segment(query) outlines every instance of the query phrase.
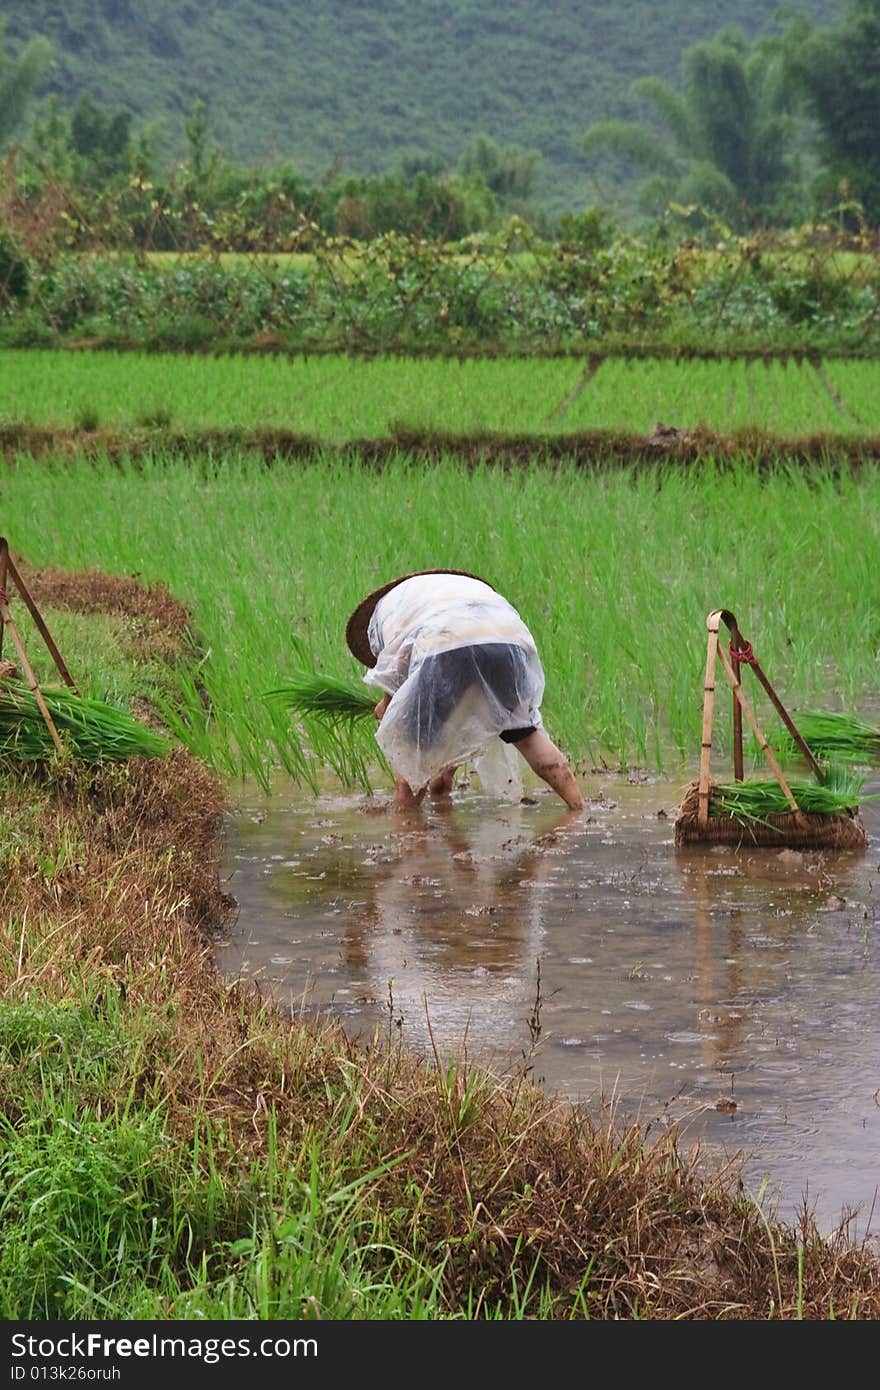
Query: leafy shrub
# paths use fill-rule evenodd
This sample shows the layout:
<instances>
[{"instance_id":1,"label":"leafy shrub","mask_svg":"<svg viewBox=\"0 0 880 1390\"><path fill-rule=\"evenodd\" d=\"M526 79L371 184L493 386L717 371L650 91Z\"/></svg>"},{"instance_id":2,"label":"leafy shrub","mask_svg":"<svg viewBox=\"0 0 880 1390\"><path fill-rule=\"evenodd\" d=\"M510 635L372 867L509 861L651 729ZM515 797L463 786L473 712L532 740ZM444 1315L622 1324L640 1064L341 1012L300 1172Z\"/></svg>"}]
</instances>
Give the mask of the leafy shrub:
<instances>
[{"instance_id":1,"label":"leafy shrub","mask_svg":"<svg viewBox=\"0 0 880 1390\"><path fill-rule=\"evenodd\" d=\"M584 242L547 242L514 218L502 234L467 236L449 248L429 239L392 232L364 243L328 238L305 261L190 256L163 263L67 253L33 267L28 301L8 302L0 324L0 342L33 345L72 337L176 350L199 350L276 341L288 350L569 352L602 342L616 348L753 346L880 351L880 263L866 251L837 263L825 247L814 253L808 243L729 238L709 245L616 236L606 245L592 245L602 226L583 224Z\"/></svg>"},{"instance_id":2,"label":"leafy shrub","mask_svg":"<svg viewBox=\"0 0 880 1390\"><path fill-rule=\"evenodd\" d=\"M12 235L4 227L0 226L0 305L11 300L23 301L28 293L30 278L28 265L24 255L17 245Z\"/></svg>"}]
</instances>

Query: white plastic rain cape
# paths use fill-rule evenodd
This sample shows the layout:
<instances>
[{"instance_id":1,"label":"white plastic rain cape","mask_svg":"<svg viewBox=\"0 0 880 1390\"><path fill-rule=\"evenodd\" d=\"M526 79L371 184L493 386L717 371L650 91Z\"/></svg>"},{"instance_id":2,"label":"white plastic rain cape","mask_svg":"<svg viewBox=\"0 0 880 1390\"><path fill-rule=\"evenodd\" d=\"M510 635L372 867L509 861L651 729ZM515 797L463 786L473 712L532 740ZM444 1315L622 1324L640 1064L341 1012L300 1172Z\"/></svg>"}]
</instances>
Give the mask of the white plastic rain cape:
<instances>
[{"instance_id":1,"label":"white plastic rain cape","mask_svg":"<svg viewBox=\"0 0 880 1390\"><path fill-rule=\"evenodd\" d=\"M377 661L363 679L393 696L377 732L377 740L391 766L417 792L444 769L485 756L501 732L543 726L539 708L546 680L531 633L510 603L483 581L452 574L416 575L393 587L375 606L367 636Z\"/></svg>"}]
</instances>

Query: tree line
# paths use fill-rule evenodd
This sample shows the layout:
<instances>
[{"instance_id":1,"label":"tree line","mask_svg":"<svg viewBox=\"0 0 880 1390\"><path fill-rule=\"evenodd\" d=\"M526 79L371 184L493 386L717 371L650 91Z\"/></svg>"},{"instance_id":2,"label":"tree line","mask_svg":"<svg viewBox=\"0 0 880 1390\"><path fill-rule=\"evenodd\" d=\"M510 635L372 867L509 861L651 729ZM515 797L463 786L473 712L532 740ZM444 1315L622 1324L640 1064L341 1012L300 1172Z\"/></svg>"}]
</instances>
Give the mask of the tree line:
<instances>
[{"instance_id":1,"label":"tree line","mask_svg":"<svg viewBox=\"0 0 880 1390\"><path fill-rule=\"evenodd\" d=\"M89 91L67 110L55 100L38 102L40 84L52 61L52 46L37 34L14 56L0 38L0 143L18 202L37 204L49 188L67 190L64 225L69 246L97 231L111 236L114 219L123 219L132 242L172 250L194 234L229 249L308 249L309 230L363 241L393 230L449 241L496 229L514 214L541 235L597 244L609 238L618 220L650 226L671 213L695 226L719 217L736 230L794 225L833 214L876 227L880 218L880 0L850 0L834 23L821 28L794 12L779 32L753 40L731 28L684 50L678 82L652 75L633 82L633 96L643 103L643 121L596 121L583 132L584 163L594 176L595 203L581 212L551 218L534 198L541 154L478 133L453 165L420 153L383 174L358 175L331 168L322 180L309 180L291 160L252 168L227 157L214 139L205 105L196 102L186 123L187 155L172 166L163 165L155 128L135 128L130 110L109 110ZM622 200L615 193L621 186L634 192Z\"/></svg>"}]
</instances>

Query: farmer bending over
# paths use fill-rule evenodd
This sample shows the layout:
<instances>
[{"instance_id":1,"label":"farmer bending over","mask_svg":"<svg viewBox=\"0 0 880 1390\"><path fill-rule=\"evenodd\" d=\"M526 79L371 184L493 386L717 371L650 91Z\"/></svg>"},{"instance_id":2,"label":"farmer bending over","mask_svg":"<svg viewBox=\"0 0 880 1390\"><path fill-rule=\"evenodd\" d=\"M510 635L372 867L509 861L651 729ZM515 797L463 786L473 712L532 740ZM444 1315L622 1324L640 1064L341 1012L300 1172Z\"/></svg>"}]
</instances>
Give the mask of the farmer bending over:
<instances>
[{"instance_id":1,"label":"farmer bending over","mask_svg":"<svg viewBox=\"0 0 880 1390\"><path fill-rule=\"evenodd\" d=\"M433 795L449 795L457 766L480 755L496 737L514 745L532 769L574 810L585 804L569 763L544 730L539 708L546 682L534 639L515 609L486 582L460 571L429 570L402 576L372 592L359 604L347 623L346 636L350 650L369 669L363 679L384 692L374 711L380 724L376 739L396 774L395 803L399 806L417 805L428 788Z\"/></svg>"}]
</instances>

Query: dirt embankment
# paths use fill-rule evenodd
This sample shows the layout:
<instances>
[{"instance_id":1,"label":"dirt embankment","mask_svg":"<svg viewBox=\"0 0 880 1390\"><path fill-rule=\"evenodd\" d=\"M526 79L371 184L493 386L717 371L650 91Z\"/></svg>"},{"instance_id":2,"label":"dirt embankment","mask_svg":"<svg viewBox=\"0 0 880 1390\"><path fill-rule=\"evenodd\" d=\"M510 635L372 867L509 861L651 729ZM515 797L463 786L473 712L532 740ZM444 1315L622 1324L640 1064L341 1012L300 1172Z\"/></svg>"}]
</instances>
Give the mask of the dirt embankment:
<instances>
[{"instance_id":1,"label":"dirt embankment","mask_svg":"<svg viewBox=\"0 0 880 1390\"><path fill-rule=\"evenodd\" d=\"M56 767L26 764L5 772L4 818L23 828L6 849L5 875L0 890L0 902L10 913L33 912L37 919L62 907L71 913L66 944L92 952L103 961L135 961L156 948L156 922L173 923L190 938L188 950L200 958L210 934L228 917L232 902L220 885L221 832L227 794L215 776L183 747L162 758L135 757L95 769L68 762ZM181 661L198 643L188 609L162 585L146 586L134 578L91 572L70 573L54 568L37 568L15 555L14 563L37 606L125 618L132 662ZM60 855L52 850L55 842L77 847Z\"/></svg>"},{"instance_id":2,"label":"dirt embankment","mask_svg":"<svg viewBox=\"0 0 880 1390\"><path fill-rule=\"evenodd\" d=\"M18 571L38 607L65 609L84 614L103 614L127 619L132 636L131 653L136 663L156 659L171 662L181 659L199 643L189 611L163 584L147 586L135 578L110 575L95 571L72 573L55 568L34 568L19 557L13 557Z\"/></svg>"},{"instance_id":3,"label":"dirt embankment","mask_svg":"<svg viewBox=\"0 0 880 1390\"><path fill-rule=\"evenodd\" d=\"M511 468L540 462L572 464L584 468L653 468L659 463L689 467L710 460L713 464L745 461L762 470L783 459L798 466L855 469L880 460L880 436L824 433L794 437L747 429L724 434L701 426L686 429L658 422L648 435L601 430L554 434L493 432L451 433L416 430L402 426L383 437L338 441L281 429L144 429L120 427L90 430L12 422L0 425L0 455L13 466L16 455L38 457L77 456L135 460L154 454L190 457L196 452L247 453L269 466L282 460L308 464L335 448L342 457L378 469L404 452L414 460L428 462L452 457L473 465L488 464Z\"/></svg>"}]
</instances>

